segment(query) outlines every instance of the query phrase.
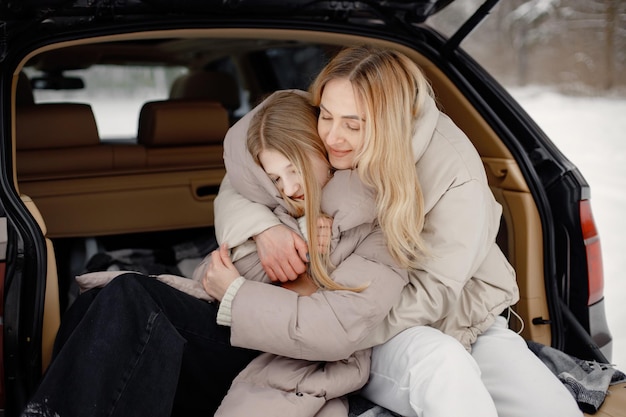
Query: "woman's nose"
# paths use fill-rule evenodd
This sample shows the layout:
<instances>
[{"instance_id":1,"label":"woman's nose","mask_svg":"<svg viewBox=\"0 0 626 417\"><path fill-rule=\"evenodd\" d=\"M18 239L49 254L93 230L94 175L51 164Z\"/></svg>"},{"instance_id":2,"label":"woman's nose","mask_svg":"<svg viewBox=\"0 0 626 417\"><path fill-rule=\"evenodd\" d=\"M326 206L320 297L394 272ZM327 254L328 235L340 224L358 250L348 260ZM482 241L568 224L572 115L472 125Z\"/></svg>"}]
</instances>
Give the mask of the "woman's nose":
<instances>
[{"instance_id":1,"label":"woman's nose","mask_svg":"<svg viewBox=\"0 0 626 417\"><path fill-rule=\"evenodd\" d=\"M340 140L339 130L337 126L333 125L328 130L323 138L326 144L330 146L331 146L339 142Z\"/></svg>"}]
</instances>

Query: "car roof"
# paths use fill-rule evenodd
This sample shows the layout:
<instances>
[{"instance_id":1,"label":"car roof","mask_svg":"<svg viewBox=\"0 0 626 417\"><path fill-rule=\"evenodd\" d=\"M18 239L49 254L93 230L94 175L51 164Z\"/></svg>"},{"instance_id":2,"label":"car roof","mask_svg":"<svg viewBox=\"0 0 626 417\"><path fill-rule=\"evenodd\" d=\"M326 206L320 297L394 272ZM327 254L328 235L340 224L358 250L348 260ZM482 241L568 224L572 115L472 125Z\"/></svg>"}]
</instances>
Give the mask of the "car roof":
<instances>
[{"instance_id":1,"label":"car roof","mask_svg":"<svg viewBox=\"0 0 626 417\"><path fill-rule=\"evenodd\" d=\"M4 35L5 42L0 43L0 63L4 60L8 49L35 39L43 40L58 35L77 33L83 30L97 30L105 28L118 30L142 23L139 27L144 31L148 26L144 24L151 21L155 28L166 23L170 29L178 25L205 27L242 27L246 25L251 28L324 28L329 31L333 27L358 33L366 27L383 34L392 28L394 35L411 39L418 33L418 28L431 16L442 10L455 0L344 0L340 1L320 0L114 0L25 0L0 0L0 35ZM486 0L467 21L462 24L444 47L448 53L457 48L461 41L484 19L499 0ZM68 65L56 70L79 68L70 64L74 60L68 59ZM156 40L144 42L162 42Z\"/></svg>"},{"instance_id":2,"label":"car roof","mask_svg":"<svg viewBox=\"0 0 626 417\"><path fill-rule=\"evenodd\" d=\"M345 0L339 1L317 0L150 0L117 0L113 2L109 0L22 0L18 2L11 0L0 0L0 20L13 21L72 16L76 18L80 16L113 16L147 14L157 12L186 13L206 13L243 16L248 15L302 16L341 19L358 16L382 17L401 14L404 19L408 18L414 22L422 22L455 0Z\"/></svg>"}]
</instances>

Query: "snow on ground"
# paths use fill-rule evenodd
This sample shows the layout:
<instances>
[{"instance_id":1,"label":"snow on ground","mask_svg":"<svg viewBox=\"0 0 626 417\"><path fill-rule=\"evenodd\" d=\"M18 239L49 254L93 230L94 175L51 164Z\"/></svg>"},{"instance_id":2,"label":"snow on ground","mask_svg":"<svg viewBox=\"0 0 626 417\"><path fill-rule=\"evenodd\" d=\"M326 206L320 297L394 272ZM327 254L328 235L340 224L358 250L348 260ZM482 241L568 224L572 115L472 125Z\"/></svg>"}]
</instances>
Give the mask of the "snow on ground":
<instances>
[{"instance_id":1,"label":"snow on ground","mask_svg":"<svg viewBox=\"0 0 626 417\"><path fill-rule=\"evenodd\" d=\"M626 278L623 274L626 270L626 146L626 97L567 97L541 88L522 88L510 92L564 154L577 166L591 187L592 208L601 241L605 279L605 303L609 326L614 339L612 361L622 370L626 369Z\"/></svg>"}]
</instances>

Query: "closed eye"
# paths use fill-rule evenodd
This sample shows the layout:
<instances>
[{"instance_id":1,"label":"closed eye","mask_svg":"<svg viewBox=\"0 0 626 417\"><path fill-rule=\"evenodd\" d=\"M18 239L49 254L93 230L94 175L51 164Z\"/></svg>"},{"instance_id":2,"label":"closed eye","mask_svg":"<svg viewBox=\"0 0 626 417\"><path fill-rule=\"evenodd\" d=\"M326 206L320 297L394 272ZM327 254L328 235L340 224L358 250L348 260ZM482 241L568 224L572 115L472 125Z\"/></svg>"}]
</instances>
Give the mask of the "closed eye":
<instances>
[{"instance_id":1,"label":"closed eye","mask_svg":"<svg viewBox=\"0 0 626 417\"><path fill-rule=\"evenodd\" d=\"M277 184L279 182L280 178L281 177L269 176L270 180L275 184Z\"/></svg>"},{"instance_id":2,"label":"closed eye","mask_svg":"<svg viewBox=\"0 0 626 417\"><path fill-rule=\"evenodd\" d=\"M356 125L346 124L347 129L351 130L352 131L358 131L360 130L360 126Z\"/></svg>"}]
</instances>

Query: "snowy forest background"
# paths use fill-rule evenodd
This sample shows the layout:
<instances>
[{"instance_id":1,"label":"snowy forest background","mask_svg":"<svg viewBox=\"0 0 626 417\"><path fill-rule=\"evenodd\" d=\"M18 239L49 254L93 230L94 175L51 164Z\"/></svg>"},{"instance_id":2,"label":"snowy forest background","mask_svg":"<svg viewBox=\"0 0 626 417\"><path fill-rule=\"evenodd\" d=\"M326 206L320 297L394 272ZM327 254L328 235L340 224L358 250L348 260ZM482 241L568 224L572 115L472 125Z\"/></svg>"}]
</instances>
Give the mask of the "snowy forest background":
<instances>
[{"instance_id":1,"label":"snowy forest background","mask_svg":"<svg viewBox=\"0 0 626 417\"><path fill-rule=\"evenodd\" d=\"M557 88L563 93L581 95L596 95L608 92L626 94L626 0L501 0L482 23L461 45L496 77L501 83L511 86L523 86L531 84L549 85ZM456 0L429 21L446 35L451 35L485 0Z\"/></svg>"}]
</instances>

